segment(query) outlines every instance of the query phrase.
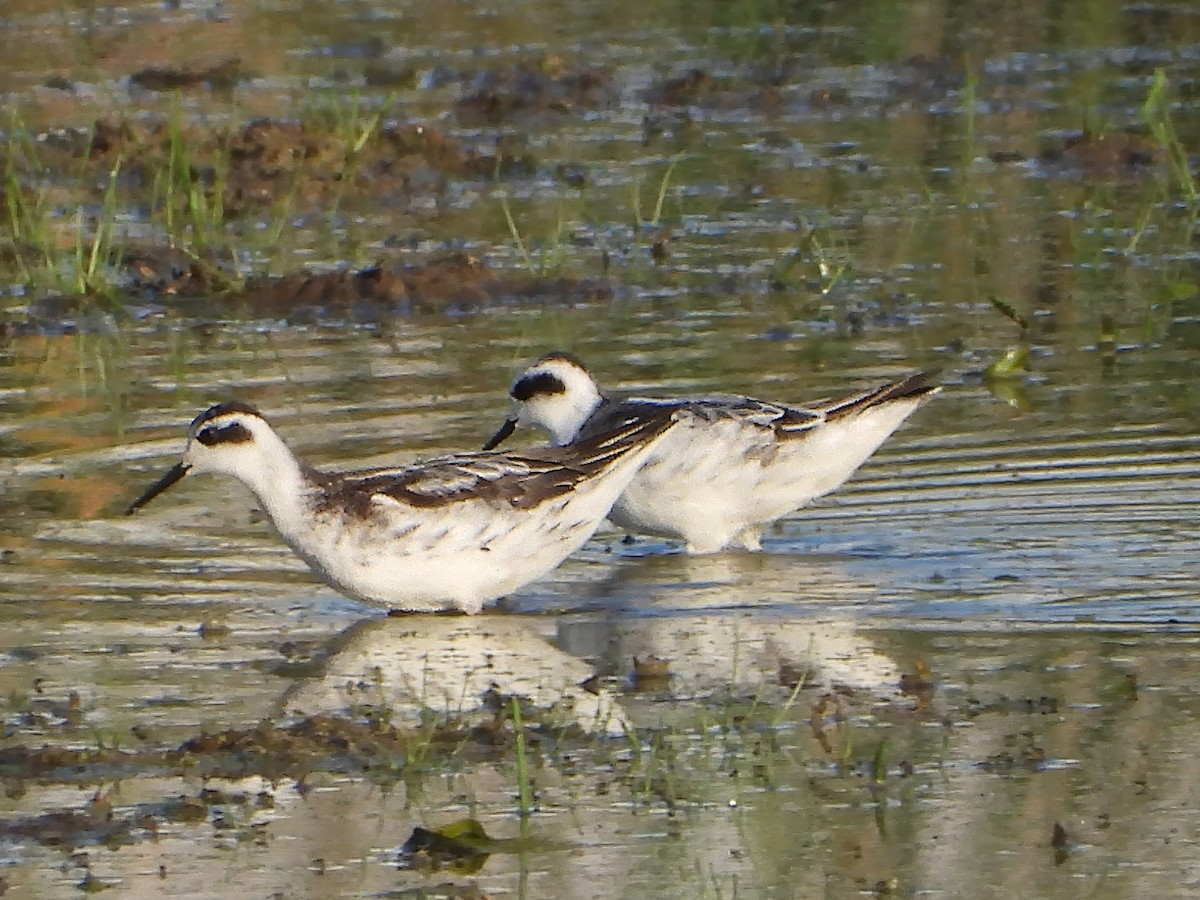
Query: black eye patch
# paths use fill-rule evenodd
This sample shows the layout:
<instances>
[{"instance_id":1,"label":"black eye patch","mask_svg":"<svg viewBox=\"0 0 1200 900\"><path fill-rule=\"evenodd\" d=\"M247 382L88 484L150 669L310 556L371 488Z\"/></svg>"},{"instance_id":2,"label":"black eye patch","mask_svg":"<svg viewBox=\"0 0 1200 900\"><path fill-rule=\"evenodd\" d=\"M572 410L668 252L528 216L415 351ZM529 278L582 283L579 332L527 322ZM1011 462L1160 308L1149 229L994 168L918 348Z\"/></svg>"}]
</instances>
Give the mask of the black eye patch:
<instances>
[{"instance_id":1,"label":"black eye patch","mask_svg":"<svg viewBox=\"0 0 1200 900\"><path fill-rule=\"evenodd\" d=\"M548 373L540 373L519 379L513 386L510 393L515 400L526 401L536 396L557 394L566 392L566 387L563 381L555 375Z\"/></svg>"},{"instance_id":2,"label":"black eye patch","mask_svg":"<svg viewBox=\"0 0 1200 900\"><path fill-rule=\"evenodd\" d=\"M242 423L235 423L222 427L212 426L201 429L196 435L196 439L207 447L222 443L242 443L252 441L254 436Z\"/></svg>"}]
</instances>

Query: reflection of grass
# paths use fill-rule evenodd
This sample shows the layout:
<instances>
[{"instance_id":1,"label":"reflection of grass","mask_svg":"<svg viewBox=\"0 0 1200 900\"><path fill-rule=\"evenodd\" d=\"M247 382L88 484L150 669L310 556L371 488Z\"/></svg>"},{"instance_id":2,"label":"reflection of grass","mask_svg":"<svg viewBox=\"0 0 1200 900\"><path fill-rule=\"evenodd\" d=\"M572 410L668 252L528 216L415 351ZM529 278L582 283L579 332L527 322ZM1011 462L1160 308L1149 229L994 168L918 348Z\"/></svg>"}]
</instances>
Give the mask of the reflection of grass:
<instances>
[{"instance_id":1,"label":"reflection of grass","mask_svg":"<svg viewBox=\"0 0 1200 900\"><path fill-rule=\"evenodd\" d=\"M534 271L535 267L525 241L515 221L508 199L506 190L500 189L498 194L502 212L513 243L522 259L525 267L530 272Z\"/></svg>"},{"instance_id":2,"label":"reflection of grass","mask_svg":"<svg viewBox=\"0 0 1200 900\"><path fill-rule=\"evenodd\" d=\"M521 711L520 700L514 696L511 701L517 770L519 806L520 814L524 817L528 817L532 810L532 791L530 782L525 740L525 734Z\"/></svg>"},{"instance_id":3,"label":"reflection of grass","mask_svg":"<svg viewBox=\"0 0 1200 900\"><path fill-rule=\"evenodd\" d=\"M965 67L965 80L962 99L964 122L964 132L962 138L962 153L960 159L960 188L959 201L964 207L972 201L972 181L971 176L977 151L976 116L978 76L974 67L968 61Z\"/></svg>"},{"instance_id":4,"label":"reflection of grass","mask_svg":"<svg viewBox=\"0 0 1200 900\"><path fill-rule=\"evenodd\" d=\"M78 348L80 395L85 398L94 393L102 399L110 417L113 434L119 439L124 437L126 413L131 389L130 376L130 343L126 334L118 333L89 334L86 330L81 330L75 338Z\"/></svg>"},{"instance_id":5,"label":"reflection of grass","mask_svg":"<svg viewBox=\"0 0 1200 900\"><path fill-rule=\"evenodd\" d=\"M529 228L523 228L513 207L509 191L503 187L497 187L496 194L506 230L524 269L532 276L548 277L562 274L568 264L573 247L570 238L570 212L562 200L551 213L540 216L546 223L541 240L531 238ZM636 176L632 181L629 207L635 241L649 234L659 244L662 238L656 234L664 228L664 218L678 159L673 159L666 166L657 183L652 200L647 203L642 194L644 179ZM494 176L498 184L501 180L501 160L497 159ZM586 189L580 188L581 201Z\"/></svg>"},{"instance_id":6,"label":"reflection of grass","mask_svg":"<svg viewBox=\"0 0 1200 900\"><path fill-rule=\"evenodd\" d=\"M1200 197L1190 168L1188 154L1179 139L1170 116L1171 103L1168 93L1168 83L1164 71L1158 68L1142 109L1142 117L1168 158L1172 172L1188 203L1194 206Z\"/></svg>"},{"instance_id":7,"label":"reflection of grass","mask_svg":"<svg viewBox=\"0 0 1200 900\"><path fill-rule=\"evenodd\" d=\"M560 204L553 226L549 230L543 244L534 251L518 225L511 207L506 189L500 188L497 193L503 217L511 239L525 269L530 275L546 277L560 274L567 260L569 245L567 238L567 224ZM499 164L497 164L497 179L499 176Z\"/></svg>"},{"instance_id":8,"label":"reflection of grass","mask_svg":"<svg viewBox=\"0 0 1200 900\"><path fill-rule=\"evenodd\" d=\"M780 289L798 277L813 285L813 292L820 297L825 297L839 285L850 278L850 264L845 247L835 246L836 240L831 228L812 226L807 220L801 219L799 223L798 236L791 250L778 260L773 267L770 279L772 285Z\"/></svg>"},{"instance_id":9,"label":"reflection of grass","mask_svg":"<svg viewBox=\"0 0 1200 900\"><path fill-rule=\"evenodd\" d=\"M642 211L641 188L643 181L639 178L635 178L632 183L632 207L634 218L635 232L640 233L649 228L657 228L661 226L666 200L669 192L671 180L679 159L673 159L667 166L659 182L653 205L647 217Z\"/></svg>"}]
</instances>

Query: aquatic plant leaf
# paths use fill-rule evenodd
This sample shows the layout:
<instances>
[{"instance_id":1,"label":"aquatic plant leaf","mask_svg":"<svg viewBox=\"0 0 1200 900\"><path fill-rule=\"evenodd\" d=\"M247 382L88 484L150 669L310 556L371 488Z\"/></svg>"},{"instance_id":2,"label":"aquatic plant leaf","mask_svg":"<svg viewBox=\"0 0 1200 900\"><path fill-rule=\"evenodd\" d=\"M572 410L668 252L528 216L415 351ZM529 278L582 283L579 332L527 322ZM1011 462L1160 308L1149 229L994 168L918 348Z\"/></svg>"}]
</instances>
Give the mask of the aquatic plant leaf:
<instances>
[{"instance_id":1,"label":"aquatic plant leaf","mask_svg":"<svg viewBox=\"0 0 1200 900\"><path fill-rule=\"evenodd\" d=\"M984 376L988 379L998 379L1014 377L1027 367L1029 351L1025 345L1017 345L1007 349L1001 357L990 365L985 371Z\"/></svg>"},{"instance_id":2,"label":"aquatic plant leaf","mask_svg":"<svg viewBox=\"0 0 1200 900\"><path fill-rule=\"evenodd\" d=\"M881 783L886 780L887 773L886 752L888 743L886 739L881 741L877 744L873 758L872 767L872 781L877 784Z\"/></svg>"},{"instance_id":3,"label":"aquatic plant leaf","mask_svg":"<svg viewBox=\"0 0 1200 900\"><path fill-rule=\"evenodd\" d=\"M487 835L482 825L476 819L466 818L451 823L440 829L432 830L417 826L400 850L400 868L424 868L436 870L445 869L468 875L480 870L497 843Z\"/></svg>"},{"instance_id":4,"label":"aquatic plant leaf","mask_svg":"<svg viewBox=\"0 0 1200 900\"><path fill-rule=\"evenodd\" d=\"M1200 292L1200 287L1194 283L1184 282L1173 282L1164 287L1164 293L1168 299L1190 299L1196 297Z\"/></svg>"}]
</instances>

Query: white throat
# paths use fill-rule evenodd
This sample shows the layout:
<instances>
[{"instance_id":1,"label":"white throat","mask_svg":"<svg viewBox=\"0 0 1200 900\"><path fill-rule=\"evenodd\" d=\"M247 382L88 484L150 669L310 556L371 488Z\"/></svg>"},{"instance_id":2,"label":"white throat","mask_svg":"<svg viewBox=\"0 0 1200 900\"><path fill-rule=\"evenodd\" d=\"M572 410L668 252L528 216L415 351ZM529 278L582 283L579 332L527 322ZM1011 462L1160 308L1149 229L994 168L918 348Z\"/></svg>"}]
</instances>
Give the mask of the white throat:
<instances>
[{"instance_id":1,"label":"white throat","mask_svg":"<svg viewBox=\"0 0 1200 900\"><path fill-rule=\"evenodd\" d=\"M586 423L603 402L603 398L595 384L589 378L586 383L569 384L567 390L559 394L543 395L519 405L518 421L522 424L537 426L544 429L548 434L553 445L564 446L573 442Z\"/></svg>"}]
</instances>

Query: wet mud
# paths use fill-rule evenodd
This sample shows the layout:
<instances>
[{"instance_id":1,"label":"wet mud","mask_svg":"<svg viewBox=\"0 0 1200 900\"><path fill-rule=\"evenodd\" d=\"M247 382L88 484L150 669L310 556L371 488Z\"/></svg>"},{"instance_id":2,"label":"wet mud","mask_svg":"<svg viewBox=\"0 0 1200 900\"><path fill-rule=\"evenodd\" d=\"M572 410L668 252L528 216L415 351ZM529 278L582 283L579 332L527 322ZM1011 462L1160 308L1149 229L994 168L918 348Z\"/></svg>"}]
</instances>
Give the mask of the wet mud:
<instances>
[{"instance_id":1,"label":"wet mud","mask_svg":"<svg viewBox=\"0 0 1200 900\"><path fill-rule=\"evenodd\" d=\"M96 246L109 279L101 291L89 286L74 295L34 294L24 313L3 315L2 334L56 329L55 322L91 309L117 313L125 303L170 302L181 297L211 298L217 309L277 315L294 307L300 321L330 310L373 321L388 315L468 311L558 297L568 305L606 299L631 287L559 272L518 277L499 273L474 257L399 263L384 258L402 255L405 229L420 233L429 206L441 210L459 202L464 186L546 176L581 191L592 181L587 165L536 151L539 135L556 130L562 119L630 103L643 110L641 132L645 147L667 139L677 147L703 147L707 115L778 117L785 122L817 112L885 110L919 104L930 109L963 89L965 76L961 60L917 55L880 69L869 98L837 83L823 83L787 53L728 73L694 67L631 90L628 74L619 68L575 64L550 54L524 62L477 67L437 66L421 80L425 91L457 86L461 94L444 112L460 125L484 124L493 129L465 139L432 124L395 122L387 105L372 119L351 121L260 118L240 124L215 126L180 116L103 116L84 127L64 123L0 150L1 199L14 223L46 201L40 183L102 205L115 187L121 207L175 207L176 218L192 216L210 228L253 228L277 216L318 217L332 205L390 217L392 234L383 240L377 266L328 272L261 273L213 247L137 240L112 248ZM1102 182L1162 164L1163 152L1142 128L1135 131L1082 132L1046 142L1036 155L1005 147L988 151L994 163L1038 163L1044 170ZM140 69L129 76L132 84L152 92L230 91L250 77L238 57L207 65ZM25 272L43 264L47 249L36 236L17 233L0 244L0 259ZM645 233L646 253L659 268L679 265L670 226ZM382 44L364 55L377 66L388 48Z\"/></svg>"}]
</instances>

